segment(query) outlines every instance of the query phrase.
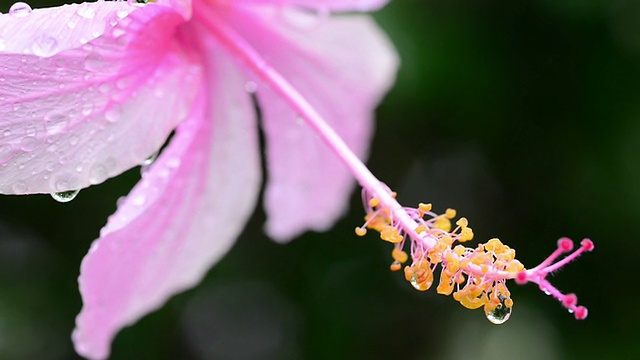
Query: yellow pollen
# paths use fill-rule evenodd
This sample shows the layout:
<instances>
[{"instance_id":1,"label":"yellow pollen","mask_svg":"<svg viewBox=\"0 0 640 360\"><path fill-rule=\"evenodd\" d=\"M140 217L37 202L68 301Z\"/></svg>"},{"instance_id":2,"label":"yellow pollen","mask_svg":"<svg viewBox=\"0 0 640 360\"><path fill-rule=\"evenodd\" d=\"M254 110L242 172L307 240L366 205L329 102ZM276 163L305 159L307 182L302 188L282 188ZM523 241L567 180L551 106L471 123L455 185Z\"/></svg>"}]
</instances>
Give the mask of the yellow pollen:
<instances>
[{"instance_id":1,"label":"yellow pollen","mask_svg":"<svg viewBox=\"0 0 640 360\"><path fill-rule=\"evenodd\" d=\"M366 235L367 231L365 228L360 227L356 227L355 230L356 235L360 236L361 237Z\"/></svg>"},{"instance_id":2,"label":"yellow pollen","mask_svg":"<svg viewBox=\"0 0 640 360\"><path fill-rule=\"evenodd\" d=\"M430 203L424 204L426 203L420 203L419 206L419 210L423 212L428 212L432 210L432 204Z\"/></svg>"},{"instance_id":3,"label":"yellow pollen","mask_svg":"<svg viewBox=\"0 0 640 360\"><path fill-rule=\"evenodd\" d=\"M380 200L378 198L374 197L369 200L369 205L372 207L376 207L380 204Z\"/></svg>"},{"instance_id":4,"label":"yellow pollen","mask_svg":"<svg viewBox=\"0 0 640 360\"><path fill-rule=\"evenodd\" d=\"M445 213L445 217L449 219L451 219L455 218L456 214L457 213L455 209L449 208L448 208Z\"/></svg>"},{"instance_id":5,"label":"yellow pollen","mask_svg":"<svg viewBox=\"0 0 640 360\"><path fill-rule=\"evenodd\" d=\"M398 248L394 248L392 252L392 256L394 259L395 260L400 263L405 263L408 259L408 254L400 249Z\"/></svg>"}]
</instances>

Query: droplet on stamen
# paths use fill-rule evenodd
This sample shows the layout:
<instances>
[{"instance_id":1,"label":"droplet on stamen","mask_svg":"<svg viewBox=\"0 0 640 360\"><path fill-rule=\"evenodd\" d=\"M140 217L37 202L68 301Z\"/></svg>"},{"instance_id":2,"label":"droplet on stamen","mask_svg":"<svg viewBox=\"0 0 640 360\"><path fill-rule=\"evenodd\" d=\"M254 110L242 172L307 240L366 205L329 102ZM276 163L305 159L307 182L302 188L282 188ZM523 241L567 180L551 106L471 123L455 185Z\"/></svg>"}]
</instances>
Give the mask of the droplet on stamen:
<instances>
[{"instance_id":1,"label":"droplet on stamen","mask_svg":"<svg viewBox=\"0 0 640 360\"><path fill-rule=\"evenodd\" d=\"M486 312L486 317L491 323L500 325L506 322L510 317L512 309L505 304L506 298L500 296L500 303L492 310Z\"/></svg>"}]
</instances>

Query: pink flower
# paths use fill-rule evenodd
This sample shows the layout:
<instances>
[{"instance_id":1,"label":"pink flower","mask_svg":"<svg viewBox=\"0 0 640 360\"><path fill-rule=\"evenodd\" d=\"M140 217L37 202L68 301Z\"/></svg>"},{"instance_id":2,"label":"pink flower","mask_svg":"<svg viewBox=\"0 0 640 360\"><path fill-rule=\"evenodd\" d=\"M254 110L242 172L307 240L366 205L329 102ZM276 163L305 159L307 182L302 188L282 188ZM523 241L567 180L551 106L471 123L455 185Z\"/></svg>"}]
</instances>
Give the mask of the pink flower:
<instances>
[{"instance_id":1,"label":"pink flower","mask_svg":"<svg viewBox=\"0 0 640 360\"><path fill-rule=\"evenodd\" d=\"M8 14L0 15L0 156L0 191L5 194L51 193L62 202L74 197L77 190L100 183L138 165L159 150L174 129L176 133L154 163L146 167L141 181L120 204L82 262L79 284L84 304L72 338L79 353L93 359L107 358L111 340L120 329L161 306L169 297L198 283L210 267L228 251L254 209L261 183L257 117L250 93L255 91L266 139L268 177L264 200L268 217L266 232L278 241L286 241L307 230L326 230L344 211L353 180L340 160L352 163L365 155L372 132L372 111L393 80L397 62L393 47L369 17L363 15L329 16L329 11L366 11L381 7L387 0L160 0L143 5L125 1L85 3L32 11L28 4L16 3ZM321 140L334 143L328 148Z\"/></svg>"}]
</instances>

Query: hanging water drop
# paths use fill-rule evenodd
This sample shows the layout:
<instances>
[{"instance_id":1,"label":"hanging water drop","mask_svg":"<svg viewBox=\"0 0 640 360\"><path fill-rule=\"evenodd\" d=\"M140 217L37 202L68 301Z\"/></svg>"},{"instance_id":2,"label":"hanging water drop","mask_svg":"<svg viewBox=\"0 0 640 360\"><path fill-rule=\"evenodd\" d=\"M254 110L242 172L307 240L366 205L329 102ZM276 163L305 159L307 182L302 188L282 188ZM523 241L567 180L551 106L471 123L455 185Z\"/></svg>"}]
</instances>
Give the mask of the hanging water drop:
<instances>
[{"instance_id":1,"label":"hanging water drop","mask_svg":"<svg viewBox=\"0 0 640 360\"><path fill-rule=\"evenodd\" d=\"M425 275L420 276L417 272L412 274L410 281L411 285L417 290L420 291L424 291L428 290L431 286L433 282L433 277L431 273L427 273L425 278Z\"/></svg>"},{"instance_id":2,"label":"hanging water drop","mask_svg":"<svg viewBox=\"0 0 640 360\"><path fill-rule=\"evenodd\" d=\"M417 274L414 273L411 277L411 281L410 282L413 287L417 290L420 290L420 285L418 281L418 277Z\"/></svg>"},{"instance_id":3,"label":"hanging water drop","mask_svg":"<svg viewBox=\"0 0 640 360\"><path fill-rule=\"evenodd\" d=\"M9 12L10 15L16 17L22 18L27 16L31 13L32 9L27 3L21 2L16 2L10 7Z\"/></svg>"},{"instance_id":4,"label":"hanging water drop","mask_svg":"<svg viewBox=\"0 0 640 360\"><path fill-rule=\"evenodd\" d=\"M154 163L159 155L160 150L157 150L144 160L142 164L144 166L148 166Z\"/></svg>"},{"instance_id":5,"label":"hanging water drop","mask_svg":"<svg viewBox=\"0 0 640 360\"><path fill-rule=\"evenodd\" d=\"M57 201L61 203L66 203L71 201L77 196L80 191L81 190L72 190L68 191L65 191L61 192L51 193L52 198Z\"/></svg>"},{"instance_id":6,"label":"hanging water drop","mask_svg":"<svg viewBox=\"0 0 640 360\"><path fill-rule=\"evenodd\" d=\"M513 308L508 307L505 303L506 297L499 295L500 303L494 309L489 311L485 311L486 318L492 323L500 325L506 322L510 317Z\"/></svg>"}]
</instances>

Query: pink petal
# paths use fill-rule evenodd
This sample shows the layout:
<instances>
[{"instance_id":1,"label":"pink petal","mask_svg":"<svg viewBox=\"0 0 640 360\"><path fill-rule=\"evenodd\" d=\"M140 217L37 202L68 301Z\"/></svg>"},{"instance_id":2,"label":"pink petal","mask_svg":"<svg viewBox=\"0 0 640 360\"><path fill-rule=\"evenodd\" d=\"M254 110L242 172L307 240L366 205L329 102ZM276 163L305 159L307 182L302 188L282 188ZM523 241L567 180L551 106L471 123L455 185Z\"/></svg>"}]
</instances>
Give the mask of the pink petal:
<instances>
[{"instance_id":1,"label":"pink petal","mask_svg":"<svg viewBox=\"0 0 640 360\"><path fill-rule=\"evenodd\" d=\"M250 98L244 90L244 82L229 60L210 50L208 55L211 65L209 79L214 87L197 101L197 106L186 121L178 127L176 134L169 146L117 210L83 261L79 281L84 306L76 321L77 327L73 336L78 354L94 359L102 359L108 356L110 343L115 335L122 327L132 324L146 314L158 308L174 294L189 288L199 282L210 267L226 253L242 229L255 206L260 186L260 165L255 116Z\"/></svg>"},{"instance_id":2,"label":"pink petal","mask_svg":"<svg viewBox=\"0 0 640 360\"><path fill-rule=\"evenodd\" d=\"M236 3L245 4L255 3L277 5L293 5L313 9L333 11L369 11L376 10L387 4L390 0L236 0Z\"/></svg>"},{"instance_id":3,"label":"pink petal","mask_svg":"<svg viewBox=\"0 0 640 360\"><path fill-rule=\"evenodd\" d=\"M3 50L0 54L0 112L0 192L5 194L28 193L48 193L78 189L101 182L139 164L162 145L173 128L186 116L195 96L201 74L190 55L184 48L184 42L173 34L184 19L170 7L151 4L141 8L121 2L98 2L49 9L35 10L23 18L5 14L0 17L0 30Z\"/></svg>"},{"instance_id":4,"label":"pink petal","mask_svg":"<svg viewBox=\"0 0 640 360\"><path fill-rule=\"evenodd\" d=\"M192 13L192 0L156 0L152 3L171 7L175 11L179 13L183 16L185 20L190 20Z\"/></svg>"},{"instance_id":5,"label":"pink petal","mask_svg":"<svg viewBox=\"0 0 640 360\"><path fill-rule=\"evenodd\" d=\"M233 27L247 39L270 64L283 74L337 131L356 154L364 158L372 135L373 111L381 96L389 87L394 79L398 62L395 51L385 36L368 16L332 17L321 21L314 15L292 10L288 11L262 9L251 13L237 13L227 17ZM264 125L267 136L267 159L269 174L265 197L265 204L268 216L266 230L274 239L282 241L289 240L307 229L326 230L345 210L353 184L352 176L334 154L297 116L289 106L265 85L258 88L258 96L264 117Z\"/></svg>"}]
</instances>

